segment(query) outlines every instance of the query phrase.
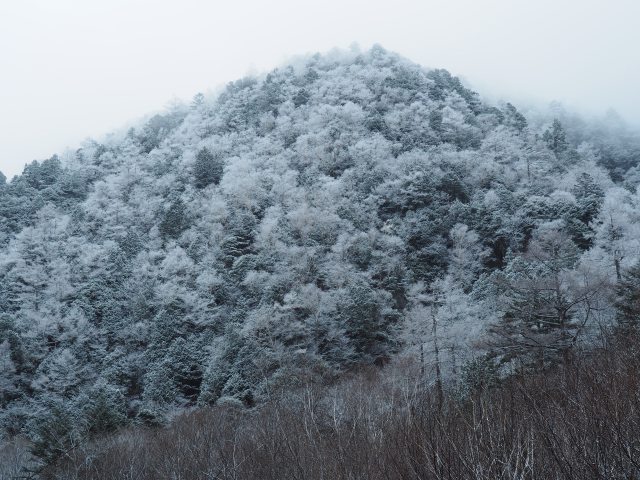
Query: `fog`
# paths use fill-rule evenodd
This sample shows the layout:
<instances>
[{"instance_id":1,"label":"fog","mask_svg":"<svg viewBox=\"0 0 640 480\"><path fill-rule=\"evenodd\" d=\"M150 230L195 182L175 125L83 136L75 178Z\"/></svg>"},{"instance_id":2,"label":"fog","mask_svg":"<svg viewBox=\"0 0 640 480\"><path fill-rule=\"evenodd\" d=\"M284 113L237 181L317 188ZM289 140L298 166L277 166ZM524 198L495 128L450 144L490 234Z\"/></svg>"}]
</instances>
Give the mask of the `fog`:
<instances>
[{"instance_id":1,"label":"fog","mask_svg":"<svg viewBox=\"0 0 640 480\"><path fill-rule=\"evenodd\" d=\"M443 67L460 76L481 94L509 99L532 99L543 104L555 100L587 113L602 113L610 107L631 123L640 124L640 63L637 49L640 44L640 3L635 0L536 0L431 0L382 2L370 0L303 2L289 0L222 2L198 0L26 0L0 3L0 169L9 177L20 172L26 163L78 145L87 136L99 137L131 120L161 108L174 97L189 100L196 92L208 90L250 72L264 71L279 65L292 55L349 47L355 42L365 49L375 42L427 67Z\"/></svg>"}]
</instances>

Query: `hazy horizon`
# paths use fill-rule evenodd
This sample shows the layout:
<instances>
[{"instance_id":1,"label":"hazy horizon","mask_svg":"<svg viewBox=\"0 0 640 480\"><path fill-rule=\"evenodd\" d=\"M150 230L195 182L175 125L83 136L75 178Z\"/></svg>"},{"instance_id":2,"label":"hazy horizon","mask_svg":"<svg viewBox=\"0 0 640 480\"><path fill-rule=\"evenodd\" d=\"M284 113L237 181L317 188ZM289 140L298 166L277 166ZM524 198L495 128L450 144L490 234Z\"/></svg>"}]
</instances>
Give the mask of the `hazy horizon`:
<instances>
[{"instance_id":1,"label":"hazy horizon","mask_svg":"<svg viewBox=\"0 0 640 480\"><path fill-rule=\"evenodd\" d=\"M280 65L293 56L359 45L363 50L376 43L426 67L445 68L460 77L483 96L544 104L555 100L587 114L603 114L611 107L630 123L640 125L640 96L634 92L640 80L640 65L629 54L640 38L634 24L640 13L640 5L629 0L615 0L604 6L596 0L558 4L548 0L529 4L499 0L476 2L470 0L413 2L400 0L390 9L382 2L315 2L302 8L296 1L280 0L267 5L255 1L217 7L206 1L188 0L179 4L169 1L123 0L86 2L30 0L0 7L0 55L4 69L0 81L0 170L9 178L21 172L24 164L79 145L85 137L100 137L130 121L163 108L173 97L188 101L195 93L210 90L251 72L264 72Z\"/></svg>"}]
</instances>

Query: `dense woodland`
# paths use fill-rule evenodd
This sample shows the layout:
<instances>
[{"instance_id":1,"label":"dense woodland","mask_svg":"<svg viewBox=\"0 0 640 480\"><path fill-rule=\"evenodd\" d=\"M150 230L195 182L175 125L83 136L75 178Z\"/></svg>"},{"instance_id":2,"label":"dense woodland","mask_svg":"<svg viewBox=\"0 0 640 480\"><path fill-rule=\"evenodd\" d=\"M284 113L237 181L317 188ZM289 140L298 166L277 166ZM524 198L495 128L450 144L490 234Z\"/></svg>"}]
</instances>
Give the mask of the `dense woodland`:
<instances>
[{"instance_id":1,"label":"dense woodland","mask_svg":"<svg viewBox=\"0 0 640 480\"><path fill-rule=\"evenodd\" d=\"M337 52L309 57L260 77L237 80L216 95L197 95L189 105L176 104L130 128L43 161L35 161L9 182L0 175L0 426L7 444L27 445L30 470L65 465L59 478L102 478L90 461L113 463L140 444L161 459L177 433L162 427L190 429L184 444L203 449L202 436L222 432L208 444L222 456L198 454L212 462L199 470L161 471L145 465L139 476L122 471L103 478L202 478L205 470L214 478L606 478L633 478L640 470L636 439L615 454L593 452L591 467L565 449L575 435L588 443L596 430L545 429L539 421L562 422L559 396L591 403L610 414L610 405L598 394L603 378L637 383L638 356L633 340L640 310L640 135L613 113L587 120L555 104L545 110L519 110L510 103L490 105L445 70L427 70L377 46L365 53ZM272 438L292 438L311 427L305 438L327 462L316 463L294 448L261 459L255 454ZM513 456L489 460L486 439L512 449ZM567 458L556 463L575 472L550 469L558 450ZM637 392L619 397L637 410ZM512 417L498 414L512 396ZM405 446L405 456L394 456L390 445ZM285 462L291 470L279 471L268 462ZM381 474L353 474L365 465ZM477 414L481 422L462 437ZM353 451L369 457L343 460Z\"/></svg>"}]
</instances>

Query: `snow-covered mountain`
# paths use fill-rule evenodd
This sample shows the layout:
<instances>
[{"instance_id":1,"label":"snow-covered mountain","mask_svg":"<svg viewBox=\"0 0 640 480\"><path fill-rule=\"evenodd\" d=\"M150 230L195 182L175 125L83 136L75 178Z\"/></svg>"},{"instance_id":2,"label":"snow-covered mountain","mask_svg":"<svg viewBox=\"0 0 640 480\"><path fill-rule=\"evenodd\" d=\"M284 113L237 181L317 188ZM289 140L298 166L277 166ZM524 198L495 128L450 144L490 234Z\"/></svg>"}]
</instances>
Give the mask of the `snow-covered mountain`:
<instances>
[{"instance_id":1,"label":"snow-covered mountain","mask_svg":"<svg viewBox=\"0 0 640 480\"><path fill-rule=\"evenodd\" d=\"M27 431L45 460L57 455L48 432L59 432L61 437L108 431L130 422L154 422L177 408L232 397L252 407L275 385L286 385L298 372L330 378L360 364L383 364L399 356L422 357L444 375L480 356L500 368L556 359L579 342L588 342L592 327L616 323L610 287L638 259L640 238L639 137L612 118L591 122L560 111L520 113L512 104L489 105L445 70L427 70L377 46L366 53L319 54L261 77L236 80L214 99L198 94L189 106L176 106L102 142L87 142L76 151L27 165L22 175L0 187L0 423L8 432Z\"/></svg>"}]
</instances>

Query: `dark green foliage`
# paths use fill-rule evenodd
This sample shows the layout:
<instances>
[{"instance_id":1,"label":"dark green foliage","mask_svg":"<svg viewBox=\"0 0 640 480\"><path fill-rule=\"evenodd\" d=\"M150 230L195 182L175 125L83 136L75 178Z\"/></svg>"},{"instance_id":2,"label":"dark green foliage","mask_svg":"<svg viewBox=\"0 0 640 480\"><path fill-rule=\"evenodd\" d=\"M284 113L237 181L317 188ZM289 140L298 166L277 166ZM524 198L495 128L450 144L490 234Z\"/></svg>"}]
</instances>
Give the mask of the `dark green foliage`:
<instances>
[{"instance_id":1,"label":"dark green foliage","mask_svg":"<svg viewBox=\"0 0 640 480\"><path fill-rule=\"evenodd\" d=\"M103 434L113 432L118 428L126 425L127 421L125 397L120 389L107 384L99 384L89 391L89 398L83 403L86 426L87 430L92 434Z\"/></svg>"},{"instance_id":2,"label":"dark green foliage","mask_svg":"<svg viewBox=\"0 0 640 480\"><path fill-rule=\"evenodd\" d=\"M562 356L566 356L583 324L585 316L589 317L590 300L597 290L586 288L580 292L567 289L565 273L573 267L578 257L577 247L564 233L555 231L550 232L542 231L535 234L526 253L511 259L504 270L493 274L493 282L508 301L501 320L492 327L496 351L502 354L502 361L517 360L521 365L529 366L535 363L538 368L543 368L550 362L557 362Z\"/></svg>"},{"instance_id":3,"label":"dark green foliage","mask_svg":"<svg viewBox=\"0 0 640 480\"><path fill-rule=\"evenodd\" d=\"M70 404L56 399L43 400L43 405L39 407L29 426L29 435L32 441L31 453L45 464L52 465L72 449L79 446L81 439L82 420Z\"/></svg>"},{"instance_id":4,"label":"dark green foliage","mask_svg":"<svg viewBox=\"0 0 640 480\"><path fill-rule=\"evenodd\" d=\"M58 157L54 156L42 162L34 161L30 164L26 165L21 176L17 176L8 184L0 185L0 232L9 233L17 233L23 228L33 225L38 211L49 202L59 208L69 211L85 199L90 187L98 178L92 171L69 171L63 167ZM6 242L6 238L0 233L0 245Z\"/></svg>"},{"instance_id":5,"label":"dark green foliage","mask_svg":"<svg viewBox=\"0 0 640 480\"><path fill-rule=\"evenodd\" d=\"M59 190L60 200L66 199L67 200L66 204L73 204L85 199L88 191L88 188L91 182L87 175L82 172L73 172L62 177L59 182L60 185Z\"/></svg>"},{"instance_id":6,"label":"dark green foliage","mask_svg":"<svg viewBox=\"0 0 640 480\"><path fill-rule=\"evenodd\" d=\"M166 115L155 115L146 123L141 133L136 137L139 142L144 153L148 153L160 146L160 144L169 134L173 130L184 120L184 113L178 110L176 110Z\"/></svg>"},{"instance_id":7,"label":"dark green foliage","mask_svg":"<svg viewBox=\"0 0 640 480\"><path fill-rule=\"evenodd\" d=\"M188 335L175 338L177 332L168 330L168 325L164 325L162 333L167 334L168 340L160 342L157 337L160 332L155 332L155 339L150 346L149 357L148 373L145 377L143 397L147 400L162 405L174 403L185 403L194 404L199 397L203 376L204 352L198 342ZM174 322L176 326L181 322L179 317L165 317L161 320ZM163 350L158 350L161 344L165 345Z\"/></svg>"},{"instance_id":8,"label":"dark green foliage","mask_svg":"<svg viewBox=\"0 0 640 480\"><path fill-rule=\"evenodd\" d=\"M188 227L189 223L184 202L178 198L171 203L158 226L160 233L164 239L175 239Z\"/></svg>"},{"instance_id":9,"label":"dark green foliage","mask_svg":"<svg viewBox=\"0 0 640 480\"><path fill-rule=\"evenodd\" d=\"M226 335L227 341L220 352L216 355L215 362L209 365L203 376L199 401L202 404L212 403L222 397L232 397L240 401L247 406L253 406L255 402L258 386L266 371L261 369L261 362L265 361L263 348L259 345L250 341L236 331L237 325L228 325Z\"/></svg>"},{"instance_id":10,"label":"dark green foliage","mask_svg":"<svg viewBox=\"0 0 640 480\"><path fill-rule=\"evenodd\" d=\"M576 198L578 209L578 219L588 226L592 222L599 212L604 199L605 193L601 187L595 182L592 176L587 173L582 173L578 178L576 183L573 188L572 192Z\"/></svg>"},{"instance_id":11,"label":"dark green foliage","mask_svg":"<svg viewBox=\"0 0 640 480\"><path fill-rule=\"evenodd\" d=\"M310 96L308 92L308 91L303 88L299 90L293 98L294 106L299 107L308 103Z\"/></svg>"},{"instance_id":12,"label":"dark green foliage","mask_svg":"<svg viewBox=\"0 0 640 480\"><path fill-rule=\"evenodd\" d=\"M153 323L150 333L150 342L147 354L153 358L161 358L173 341L190 333L192 326L187 318L188 308L182 299L178 298L172 300L165 305L163 309L159 311Z\"/></svg>"},{"instance_id":13,"label":"dark green foliage","mask_svg":"<svg viewBox=\"0 0 640 480\"><path fill-rule=\"evenodd\" d=\"M447 172L440 180L436 188L441 192L443 192L448 195L451 201L457 200L464 203L468 202L469 198L464 182L461 180L460 176L453 172Z\"/></svg>"},{"instance_id":14,"label":"dark green foliage","mask_svg":"<svg viewBox=\"0 0 640 480\"><path fill-rule=\"evenodd\" d=\"M26 184L35 189L42 190L55 184L62 173L62 168L61 163L58 157L55 155L49 159L42 162L41 164L34 160L30 165L26 165L20 180L26 182Z\"/></svg>"},{"instance_id":15,"label":"dark green foliage","mask_svg":"<svg viewBox=\"0 0 640 480\"><path fill-rule=\"evenodd\" d=\"M0 343L7 342L10 349L10 357L16 368L20 371L27 368L26 361L26 353L24 350L23 342L16 327L15 322L8 314L0 314Z\"/></svg>"},{"instance_id":16,"label":"dark green foliage","mask_svg":"<svg viewBox=\"0 0 640 480\"><path fill-rule=\"evenodd\" d=\"M344 322L346 335L353 346L355 356L354 360L363 360L371 362L381 357L389 355L390 349L389 341L392 337L392 331L396 318L395 314L389 307L390 298L385 296L382 292L377 292L365 283L358 282L352 285L347 289L344 301L340 308L340 313Z\"/></svg>"},{"instance_id":17,"label":"dark green foliage","mask_svg":"<svg viewBox=\"0 0 640 480\"><path fill-rule=\"evenodd\" d=\"M142 250L144 246L142 241L139 235L133 230L129 230L123 239L119 243L121 249L127 257L132 257Z\"/></svg>"},{"instance_id":18,"label":"dark green foliage","mask_svg":"<svg viewBox=\"0 0 640 480\"><path fill-rule=\"evenodd\" d=\"M381 133L386 136L388 133L387 126L382 115L377 112L373 112L375 113L370 114L365 121L365 125L369 130L373 132L377 132Z\"/></svg>"},{"instance_id":19,"label":"dark green foliage","mask_svg":"<svg viewBox=\"0 0 640 480\"><path fill-rule=\"evenodd\" d=\"M282 103L284 94L283 89L284 80L282 72L275 70L267 75L261 86L261 94L257 101L257 108L262 112L270 112L276 115L278 114L277 107Z\"/></svg>"},{"instance_id":20,"label":"dark green foliage","mask_svg":"<svg viewBox=\"0 0 640 480\"><path fill-rule=\"evenodd\" d=\"M482 392L495 387L499 384L499 375L498 366L493 358L489 355L486 355L474 358L462 366L460 380L460 393L465 397Z\"/></svg>"},{"instance_id":21,"label":"dark green foliage","mask_svg":"<svg viewBox=\"0 0 640 480\"><path fill-rule=\"evenodd\" d=\"M509 126L521 132L527 127L527 119L510 103L505 104L505 114L504 123Z\"/></svg>"},{"instance_id":22,"label":"dark green foliage","mask_svg":"<svg viewBox=\"0 0 640 480\"><path fill-rule=\"evenodd\" d=\"M636 264L623 276L622 280L618 283L616 291L617 297L616 301L617 317L617 322L620 329L624 332L637 331L640 321L640 264Z\"/></svg>"},{"instance_id":23,"label":"dark green foliage","mask_svg":"<svg viewBox=\"0 0 640 480\"><path fill-rule=\"evenodd\" d=\"M426 92L428 83L419 68L409 68L401 66L397 66L393 68L393 74L385 79L385 86L395 89L403 90L399 94L403 96L404 100L408 103L412 102L420 93Z\"/></svg>"},{"instance_id":24,"label":"dark green foliage","mask_svg":"<svg viewBox=\"0 0 640 480\"><path fill-rule=\"evenodd\" d=\"M592 239L593 231L591 224L597 216L599 212L603 202L605 194L603 190L588 173L582 173L578 178L572 190L577 202L577 211L571 213L567 219L568 227L576 244L584 250L592 246Z\"/></svg>"},{"instance_id":25,"label":"dark green foliage","mask_svg":"<svg viewBox=\"0 0 640 480\"><path fill-rule=\"evenodd\" d=\"M220 155L212 153L208 148L202 148L197 154L193 168L194 184L197 188L201 189L211 184L219 184L223 175L224 167L224 163Z\"/></svg>"},{"instance_id":26,"label":"dark green foliage","mask_svg":"<svg viewBox=\"0 0 640 480\"><path fill-rule=\"evenodd\" d=\"M195 345L182 338L178 338L171 346L167 353L171 367L171 375L174 381L179 394L190 403L195 403L199 396L203 377L204 353L197 343Z\"/></svg>"},{"instance_id":27,"label":"dark green foliage","mask_svg":"<svg viewBox=\"0 0 640 480\"><path fill-rule=\"evenodd\" d=\"M429 125L433 131L437 132L437 133L441 134L443 129L442 124L442 112L437 110L433 110L435 111L430 112L429 119Z\"/></svg>"},{"instance_id":28,"label":"dark green foliage","mask_svg":"<svg viewBox=\"0 0 640 480\"><path fill-rule=\"evenodd\" d=\"M228 233L224 238L221 245L224 263L227 268L232 266L236 258L246 255L251 252L251 247L253 242L255 223L255 217L249 213L243 212L239 212L236 216L232 217L232 221L228 229Z\"/></svg>"},{"instance_id":29,"label":"dark green foliage","mask_svg":"<svg viewBox=\"0 0 640 480\"><path fill-rule=\"evenodd\" d=\"M433 281L444 273L448 264L449 253L444 243L430 243L428 245L416 248L409 254L408 263L410 268L413 272L416 279L429 282Z\"/></svg>"},{"instance_id":30,"label":"dark green foliage","mask_svg":"<svg viewBox=\"0 0 640 480\"><path fill-rule=\"evenodd\" d=\"M105 346L110 349L121 339L128 320L127 299L131 292L126 290L126 281L130 274L130 264L126 254L121 248L115 248L109 252L106 268L103 274L88 281L78 293L74 305L79 308L94 325L102 329L103 338L106 342Z\"/></svg>"},{"instance_id":31,"label":"dark green foliage","mask_svg":"<svg viewBox=\"0 0 640 480\"><path fill-rule=\"evenodd\" d=\"M427 78L433 81L433 85L429 89L429 97L435 100L441 101L445 99L449 91L454 91L467 101L470 107L475 112L479 112L480 104L477 93L464 87L458 77L452 76L446 69L435 69L427 73Z\"/></svg>"},{"instance_id":32,"label":"dark green foliage","mask_svg":"<svg viewBox=\"0 0 640 480\"><path fill-rule=\"evenodd\" d=\"M319 79L319 75L315 69L310 67L307 71L304 76L306 83L312 83Z\"/></svg>"},{"instance_id":33,"label":"dark green foliage","mask_svg":"<svg viewBox=\"0 0 640 480\"><path fill-rule=\"evenodd\" d=\"M546 143L549 149L557 155L559 155L567 150L569 146L564 128L558 119L555 118L550 128L545 131L542 138Z\"/></svg>"},{"instance_id":34,"label":"dark green foliage","mask_svg":"<svg viewBox=\"0 0 640 480\"><path fill-rule=\"evenodd\" d=\"M347 248L346 252L348 260L362 270L367 270L372 259L373 252L369 240L363 236L358 238Z\"/></svg>"}]
</instances>

